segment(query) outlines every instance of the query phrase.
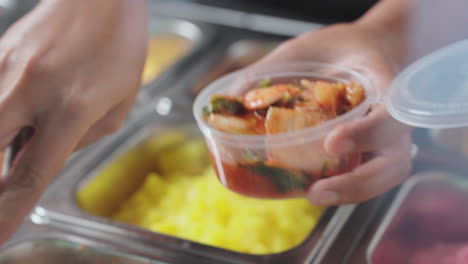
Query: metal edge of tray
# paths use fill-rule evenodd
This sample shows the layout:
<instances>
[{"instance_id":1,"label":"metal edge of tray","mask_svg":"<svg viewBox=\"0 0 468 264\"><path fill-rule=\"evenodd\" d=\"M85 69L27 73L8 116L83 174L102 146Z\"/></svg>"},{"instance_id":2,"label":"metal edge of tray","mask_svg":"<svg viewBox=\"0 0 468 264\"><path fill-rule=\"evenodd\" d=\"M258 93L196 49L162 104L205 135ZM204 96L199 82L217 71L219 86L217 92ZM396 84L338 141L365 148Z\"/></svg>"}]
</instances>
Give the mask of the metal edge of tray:
<instances>
[{"instance_id":1,"label":"metal edge of tray","mask_svg":"<svg viewBox=\"0 0 468 264\"><path fill-rule=\"evenodd\" d=\"M190 59L187 63L179 62L187 67L176 67L160 76L160 82L152 87L144 88L142 93L139 96L140 104L150 104L155 97L164 97L175 99L177 106L182 109L189 109L190 112L192 107L186 107L193 102L193 98L188 98L188 94L187 87L190 87L199 80L222 60L223 55L234 41L240 40L244 37L251 38L256 34L262 37L270 36L268 37L276 36L277 40L295 36L300 33L317 30L325 25L320 24L296 21L262 15L252 14L246 14L236 11L227 9L210 7L191 2L172 1L160 0L152 0L150 6L150 13L155 16L168 16L174 19L181 19L185 21L189 21L200 27L205 27L206 34L209 36L211 41L206 41L197 49L200 51L192 56L202 55L197 57L196 66L186 70L189 65L195 65L194 61ZM271 28L275 29L282 28L279 32L276 30L266 30L261 28L266 25ZM218 38L219 32L223 32L226 36ZM162 86L170 86L172 89L164 89L159 87ZM232 21L238 21L242 24L251 21L245 25L240 27L239 23ZM209 53L201 55L207 49L209 49ZM214 20L209 18L219 18ZM300 32L296 32L300 28Z\"/></svg>"},{"instance_id":2,"label":"metal edge of tray","mask_svg":"<svg viewBox=\"0 0 468 264\"><path fill-rule=\"evenodd\" d=\"M297 259L298 256L294 255L297 250L310 252L315 250L301 245L282 253L266 255L253 255L240 253L224 249L209 246L195 242L185 240L162 234L156 233L129 225L115 223L114 221L108 220L101 218L101 223L97 223L92 220L82 219L60 215L54 215L54 213L37 217L37 223L44 221L48 221L53 222L61 226L65 230L70 230L71 224L73 224L73 230L77 231L81 236L85 236L102 241L115 242L117 241L130 250L133 254L145 256L158 259L164 259L172 264L184 264L188 262L192 263L207 264L232 264L279 263L306 263L303 258ZM328 230L334 227L326 226ZM102 224L106 222L110 224Z\"/></svg>"},{"instance_id":3,"label":"metal edge of tray","mask_svg":"<svg viewBox=\"0 0 468 264\"><path fill-rule=\"evenodd\" d=\"M35 211L38 216L59 220L68 223L71 227L82 226L92 230L95 235L99 233L111 233L132 240L147 240L141 242L151 247L164 245L169 241L177 245L176 250L187 248L187 243L202 255L208 253L208 258L215 254L222 258L227 257L235 261L243 261L242 263L275 263L275 259L290 259L294 252L301 250L302 259L311 258L310 254L317 251L326 240L322 238L322 233L326 235L341 225L347 220L341 216L343 209L339 208L336 212L332 208L327 211L313 230L322 229L317 237L313 238L314 230L303 244L283 253L268 255L249 255L228 250L220 249L181 239L156 233L130 225L91 215L79 208L75 201L74 195L77 187L80 184L103 164L127 150L129 146L134 146L144 134L144 127L149 125L140 123L121 132L119 136L114 138L114 142L95 150L94 153L86 153L86 156L76 160L76 162L63 171L63 175L52 184L37 207ZM185 122L189 118L182 116L177 121L172 117L168 118L172 122L177 123L181 120ZM307 242L315 244L312 246ZM316 240L311 242L311 238Z\"/></svg>"},{"instance_id":4,"label":"metal edge of tray","mask_svg":"<svg viewBox=\"0 0 468 264\"><path fill-rule=\"evenodd\" d=\"M216 33L214 27L210 25L201 23L197 23L177 18L161 15L150 14L150 30L151 34L158 33L165 33L177 35L187 39L192 42L189 48L176 60L161 72L152 80L147 83L142 85L138 93L136 100L138 106L143 105L152 99L148 94L160 92L170 89L172 84L178 81L179 77L177 73L187 70L189 66L193 64L197 56L200 55L202 50L208 46L215 39Z\"/></svg>"},{"instance_id":5,"label":"metal edge of tray","mask_svg":"<svg viewBox=\"0 0 468 264\"><path fill-rule=\"evenodd\" d=\"M265 14L261 14L250 12L245 12L219 7L207 5L195 2L164 0L150 0L152 12L208 23L218 25L260 32L287 36L292 37L313 30L323 27L323 24L273 16Z\"/></svg>"},{"instance_id":6,"label":"metal edge of tray","mask_svg":"<svg viewBox=\"0 0 468 264\"><path fill-rule=\"evenodd\" d=\"M128 245L117 239L112 239L104 240L93 237L81 232L83 230L79 227L72 229L65 227L60 223L51 221L43 218L39 219L39 217L33 213L22 223L21 232L19 232L4 245L0 247L0 257L4 254L8 254L10 249L14 248L19 245L26 243L31 243L43 241L63 241L75 244L80 248L84 249L89 248L97 252L110 256L128 259L136 261L141 264L145 263L164 264L168 263L166 259L159 257L157 258L151 257L146 253L136 248L128 247Z\"/></svg>"},{"instance_id":7,"label":"metal edge of tray","mask_svg":"<svg viewBox=\"0 0 468 264\"><path fill-rule=\"evenodd\" d=\"M365 253L366 263L368 264L372 264L371 257L383 237L385 233L401 206L415 186L420 183L424 181L431 180L445 180L449 179L458 178L457 174L451 172L436 170L431 171L424 171L417 173L409 178L401 187L389 207L388 211L384 214L380 223L370 241Z\"/></svg>"},{"instance_id":8,"label":"metal edge of tray","mask_svg":"<svg viewBox=\"0 0 468 264\"><path fill-rule=\"evenodd\" d=\"M173 83L171 89L163 91L156 91L158 90L149 91L147 97L152 99L147 101L145 108L150 108L158 107L160 100L170 100L172 105L170 106L180 112L185 112L191 115L192 113L192 105L195 99L192 93L192 89L212 70L222 62L229 48L235 43L242 40L255 39L267 41L279 41L280 37L274 37L270 35L264 35L258 34L257 37L237 31L230 31L227 29L229 33L228 37L221 38L217 39L216 45L210 47L210 52L197 60L197 66L185 72L175 71L172 73L182 76L178 81ZM217 28L217 30L222 30L221 28Z\"/></svg>"},{"instance_id":9,"label":"metal edge of tray","mask_svg":"<svg viewBox=\"0 0 468 264\"><path fill-rule=\"evenodd\" d=\"M139 110L141 112L153 111L154 107L157 107L159 102L162 100L170 100L171 104L171 110L175 109L175 111L181 112L185 112L191 115L192 111L192 104L194 99L189 96L191 86L207 73L216 62L218 57L221 56L226 40L218 39L215 46L204 47L210 49L210 53L197 57L196 66L188 70L186 69L174 69L171 73L174 77L178 76L177 80L170 83L171 89L150 89L146 90L144 96L146 99L144 103Z\"/></svg>"},{"instance_id":10,"label":"metal edge of tray","mask_svg":"<svg viewBox=\"0 0 468 264\"><path fill-rule=\"evenodd\" d=\"M393 197L393 191L390 192L363 203L357 204L354 210L342 228L336 232L336 235L332 237L326 247L324 247L320 253L310 264L330 264L328 263L344 264L348 262L354 250L361 242L369 228L382 211L386 209L386 206Z\"/></svg>"},{"instance_id":11,"label":"metal edge of tray","mask_svg":"<svg viewBox=\"0 0 468 264\"><path fill-rule=\"evenodd\" d=\"M323 240L319 242L320 247L315 248L310 252L304 262L308 264L316 263L318 259L322 259L323 252L333 244L337 236L341 231L345 225L356 208L356 205L343 205L338 208L339 212L337 212L337 216L333 220L334 224L330 224L329 228L326 230L320 239Z\"/></svg>"}]
</instances>

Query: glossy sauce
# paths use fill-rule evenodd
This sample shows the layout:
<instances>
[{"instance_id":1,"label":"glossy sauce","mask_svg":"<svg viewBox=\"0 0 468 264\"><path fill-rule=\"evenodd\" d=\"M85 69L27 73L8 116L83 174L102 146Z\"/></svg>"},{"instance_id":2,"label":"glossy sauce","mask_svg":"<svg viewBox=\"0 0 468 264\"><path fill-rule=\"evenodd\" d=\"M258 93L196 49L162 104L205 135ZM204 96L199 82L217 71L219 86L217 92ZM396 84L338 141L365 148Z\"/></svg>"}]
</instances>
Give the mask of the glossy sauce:
<instances>
[{"instance_id":1,"label":"glossy sauce","mask_svg":"<svg viewBox=\"0 0 468 264\"><path fill-rule=\"evenodd\" d=\"M256 113L249 113L241 117L253 123L253 125L251 128L251 132L254 134L266 134L265 123L265 117L260 114Z\"/></svg>"},{"instance_id":2,"label":"glossy sauce","mask_svg":"<svg viewBox=\"0 0 468 264\"><path fill-rule=\"evenodd\" d=\"M348 172L361 163L361 154L356 153L342 159L338 168L331 168L324 172L310 171L307 173L313 177L306 182L304 188L296 189L286 192L277 189L277 188L271 179L266 176L255 173L236 164L226 162L222 162L222 168L218 168L218 167L212 153L211 156L217 173L218 179L224 178L225 182L225 187L239 194L251 197L270 199L295 198L304 196L311 185L320 179ZM220 173L224 174L221 177Z\"/></svg>"}]
</instances>

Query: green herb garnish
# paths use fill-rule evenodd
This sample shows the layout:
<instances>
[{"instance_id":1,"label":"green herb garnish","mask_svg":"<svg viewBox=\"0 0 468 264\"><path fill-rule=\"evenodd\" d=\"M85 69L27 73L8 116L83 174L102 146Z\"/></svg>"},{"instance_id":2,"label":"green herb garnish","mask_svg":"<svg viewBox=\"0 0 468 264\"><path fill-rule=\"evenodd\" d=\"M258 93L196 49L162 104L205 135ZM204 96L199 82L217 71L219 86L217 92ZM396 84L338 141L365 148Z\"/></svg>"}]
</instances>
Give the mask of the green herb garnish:
<instances>
[{"instance_id":1,"label":"green herb garnish","mask_svg":"<svg viewBox=\"0 0 468 264\"><path fill-rule=\"evenodd\" d=\"M216 95L211 98L210 104L204 107L203 110L203 114L206 116L212 113L226 114L230 115L234 115L244 113L245 109L242 102L238 99L234 97L231 97L219 95Z\"/></svg>"},{"instance_id":2,"label":"green herb garnish","mask_svg":"<svg viewBox=\"0 0 468 264\"><path fill-rule=\"evenodd\" d=\"M320 178L322 178L326 176L326 173L328 169L330 161L328 160L329 159L325 160L323 164L321 169Z\"/></svg>"},{"instance_id":3,"label":"green herb garnish","mask_svg":"<svg viewBox=\"0 0 468 264\"><path fill-rule=\"evenodd\" d=\"M276 188L280 193L286 193L290 192L294 190L301 190L306 188L306 184L302 181L304 177L310 177L310 175L306 175L302 173L297 173L287 169L281 167L264 164L266 163L259 161L254 163L244 164L237 165L242 168L246 169L258 175L262 176L267 177L272 181Z\"/></svg>"},{"instance_id":4,"label":"green herb garnish","mask_svg":"<svg viewBox=\"0 0 468 264\"><path fill-rule=\"evenodd\" d=\"M267 87L272 85L272 80L269 78L267 78L262 80L257 84L257 86L255 87L260 88Z\"/></svg>"}]
</instances>

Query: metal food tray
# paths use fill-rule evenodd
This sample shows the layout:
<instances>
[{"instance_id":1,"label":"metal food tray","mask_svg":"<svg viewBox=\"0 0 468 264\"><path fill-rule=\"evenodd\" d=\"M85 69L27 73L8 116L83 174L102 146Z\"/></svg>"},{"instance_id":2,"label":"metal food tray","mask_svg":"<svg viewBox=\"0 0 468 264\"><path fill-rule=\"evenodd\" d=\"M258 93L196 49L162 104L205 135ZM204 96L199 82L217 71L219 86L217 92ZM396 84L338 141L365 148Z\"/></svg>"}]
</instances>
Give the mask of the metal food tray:
<instances>
[{"instance_id":1,"label":"metal food tray","mask_svg":"<svg viewBox=\"0 0 468 264\"><path fill-rule=\"evenodd\" d=\"M248 38L246 39L242 39L235 41L229 45L220 58L218 64L214 67L189 89L192 96L194 97L212 82L221 77L234 71L239 70L256 62L271 51L281 43L277 41L261 39Z\"/></svg>"},{"instance_id":2,"label":"metal food tray","mask_svg":"<svg viewBox=\"0 0 468 264\"><path fill-rule=\"evenodd\" d=\"M419 128L414 130L412 134L413 141L416 146L412 155L413 165L411 176L407 181L400 186L397 186L387 193L371 200L358 206L333 244L327 249L321 261L312 263L338 263L361 264L366 263L370 264L369 258L391 219L402 202L415 185L436 180L446 180L446 176L466 175L467 167L467 159L455 151L440 146L439 142L435 142L431 134L432 130ZM361 226L360 230L356 230L356 225Z\"/></svg>"},{"instance_id":3,"label":"metal food tray","mask_svg":"<svg viewBox=\"0 0 468 264\"><path fill-rule=\"evenodd\" d=\"M172 84L178 80L178 73L185 70L190 64L194 58L214 37L214 31L212 27L205 24L190 22L186 20L167 17L160 15L150 15L149 20L149 30L151 35L165 34L178 36L188 40L190 42L190 46L187 51L180 55L177 60L161 72L152 80L142 86L137 97L137 102L140 104L144 104L152 99L147 95L150 93L157 93L172 88Z\"/></svg>"},{"instance_id":4,"label":"metal food tray","mask_svg":"<svg viewBox=\"0 0 468 264\"><path fill-rule=\"evenodd\" d=\"M387 211L383 216L381 221L368 245L366 252L366 262L369 264L373 264L372 257L379 244L384 238L391 225L408 199L412 199L411 195L416 191L417 192L419 187L430 187L459 186L460 183L468 184L468 177L459 175L449 171L437 170L433 170L431 171L427 171L416 174L403 184Z\"/></svg>"},{"instance_id":5,"label":"metal food tray","mask_svg":"<svg viewBox=\"0 0 468 264\"><path fill-rule=\"evenodd\" d=\"M116 243L110 243L94 239L87 237L78 229L71 231L62 229L60 223L56 223L47 221L34 221L38 217L33 214L30 220L23 224L22 229L9 243L0 249L0 264L21 264L25 263L46 264L58 263L77 264L102 264L106 263L119 264L167 264L164 260L149 259L144 256L144 252L141 252L137 255L130 253L128 248L124 245Z\"/></svg>"},{"instance_id":6,"label":"metal food tray","mask_svg":"<svg viewBox=\"0 0 468 264\"><path fill-rule=\"evenodd\" d=\"M257 33L245 32L233 29L215 27L215 32L221 31L226 33L228 37L218 40L216 45L209 46L209 52L205 52L202 58L197 59L197 66L185 72L178 71L173 73L180 76L179 81L171 83L171 89L165 90L150 90L144 95L148 98L152 98L152 100L147 101L146 108L140 111L152 111L155 105L157 108L160 102L164 103L169 99L171 103L170 107L176 109L180 112L186 112L191 115L192 107L193 102L197 94L211 82L225 74L227 74L245 67L263 57L266 53L279 44L283 38L278 36L274 36Z\"/></svg>"},{"instance_id":7,"label":"metal food tray","mask_svg":"<svg viewBox=\"0 0 468 264\"><path fill-rule=\"evenodd\" d=\"M153 232L131 225L92 215L80 209L75 200L75 194L80 185L91 177L107 163L135 146L150 135L156 133L182 127L194 127L194 120L185 114L172 113L166 116L162 116L152 113L131 126L124 129L117 135L111 143L84 154L72 164L68 165L58 179L52 184L44 195L39 206L34 212L40 217L54 221L62 222L66 229L82 228L81 233L88 234L98 239L113 238L135 246L150 249L153 258L163 257L173 263L309 263L320 251L325 244L329 242L346 221L353 210L355 206L347 206L327 209L315 228L303 243L295 248L282 253L267 255L255 255L239 253Z\"/></svg>"}]
</instances>

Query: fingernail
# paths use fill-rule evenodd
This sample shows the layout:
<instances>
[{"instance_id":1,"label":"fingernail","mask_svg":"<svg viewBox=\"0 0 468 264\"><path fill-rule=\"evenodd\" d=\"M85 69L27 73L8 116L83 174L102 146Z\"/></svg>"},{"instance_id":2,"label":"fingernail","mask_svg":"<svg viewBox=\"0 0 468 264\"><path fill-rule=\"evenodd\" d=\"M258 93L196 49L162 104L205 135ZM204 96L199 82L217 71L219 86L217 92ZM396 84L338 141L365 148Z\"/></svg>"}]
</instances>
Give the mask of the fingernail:
<instances>
[{"instance_id":1,"label":"fingernail","mask_svg":"<svg viewBox=\"0 0 468 264\"><path fill-rule=\"evenodd\" d=\"M313 204L321 206L335 205L339 201L339 197L338 193L331 191L312 191L312 193L309 197L310 202Z\"/></svg>"}]
</instances>

